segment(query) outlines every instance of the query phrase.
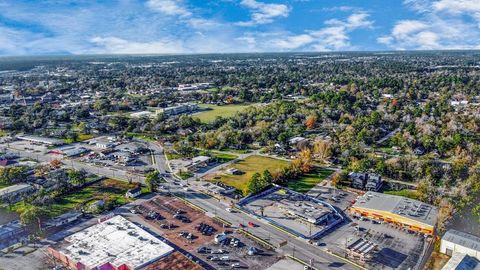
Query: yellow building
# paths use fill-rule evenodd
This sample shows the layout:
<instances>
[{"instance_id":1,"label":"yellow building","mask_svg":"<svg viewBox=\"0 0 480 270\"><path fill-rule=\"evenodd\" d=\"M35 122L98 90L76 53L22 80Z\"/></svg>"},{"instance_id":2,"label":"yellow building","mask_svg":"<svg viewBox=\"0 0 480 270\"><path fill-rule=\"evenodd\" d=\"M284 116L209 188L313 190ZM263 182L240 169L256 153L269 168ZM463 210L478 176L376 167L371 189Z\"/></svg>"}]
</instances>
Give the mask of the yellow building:
<instances>
[{"instance_id":1,"label":"yellow building","mask_svg":"<svg viewBox=\"0 0 480 270\"><path fill-rule=\"evenodd\" d=\"M407 229L429 235L433 235L438 211L436 207L419 201L399 196L391 195L369 191L359 198L351 208L351 213L397 225Z\"/></svg>"}]
</instances>

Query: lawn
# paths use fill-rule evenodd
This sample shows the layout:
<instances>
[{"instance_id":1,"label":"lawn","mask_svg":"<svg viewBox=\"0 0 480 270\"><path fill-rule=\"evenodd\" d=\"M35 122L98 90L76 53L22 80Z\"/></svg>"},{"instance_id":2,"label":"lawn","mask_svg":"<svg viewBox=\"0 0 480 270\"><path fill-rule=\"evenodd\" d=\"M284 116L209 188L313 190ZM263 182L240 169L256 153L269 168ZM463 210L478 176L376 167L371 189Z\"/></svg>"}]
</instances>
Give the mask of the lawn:
<instances>
[{"instance_id":1,"label":"lawn","mask_svg":"<svg viewBox=\"0 0 480 270\"><path fill-rule=\"evenodd\" d=\"M10 184L0 183L0 189L2 189L10 186L13 184Z\"/></svg>"},{"instance_id":2,"label":"lawn","mask_svg":"<svg viewBox=\"0 0 480 270\"><path fill-rule=\"evenodd\" d=\"M219 162L223 163L228 162L237 158L238 158L238 156L222 152L218 151L210 151L211 155L216 158Z\"/></svg>"},{"instance_id":3,"label":"lawn","mask_svg":"<svg viewBox=\"0 0 480 270\"><path fill-rule=\"evenodd\" d=\"M131 201L124 196L127 190L135 187L137 185L111 179L107 179L86 187L80 190L69 193L56 199L54 203L48 207L50 217L57 216L62 214L71 210L77 209L88 202L102 199L106 201L114 201L118 204L122 205ZM13 205L12 210L20 214L23 210L23 202L18 203Z\"/></svg>"},{"instance_id":4,"label":"lawn","mask_svg":"<svg viewBox=\"0 0 480 270\"><path fill-rule=\"evenodd\" d=\"M154 137L151 135L142 133L128 132L127 131L126 135L132 137L148 141L155 141Z\"/></svg>"},{"instance_id":5,"label":"lawn","mask_svg":"<svg viewBox=\"0 0 480 270\"><path fill-rule=\"evenodd\" d=\"M250 106L250 105L239 104L225 105L222 106L206 104L202 104L198 106L203 109L210 109L194 115L192 117L200 119L200 121L205 122L212 122L218 116L225 117L229 117L233 116L238 112Z\"/></svg>"},{"instance_id":6,"label":"lawn","mask_svg":"<svg viewBox=\"0 0 480 270\"><path fill-rule=\"evenodd\" d=\"M404 190L396 191L386 191L383 193L387 194L400 196L409 198L413 199L418 200L418 196L415 190L403 189Z\"/></svg>"},{"instance_id":7,"label":"lawn","mask_svg":"<svg viewBox=\"0 0 480 270\"><path fill-rule=\"evenodd\" d=\"M90 134L85 134L79 133L78 136L78 141L83 141L81 142L92 139L94 136Z\"/></svg>"},{"instance_id":8,"label":"lawn","mask_svg":"<svg viewBox=\"0 0 480 270\"><path fill-rule=\"evenodd\" d=\"M254 173L257 172L262 173L264 170L268 170L272 172L278 169L288 166L289 162L282 160L275 159L267 157L259 156L250 156L245 159L239 161L231 166L245 173L241 175L231 175L224 173L214 178L220 177L217 179L211 179L211 181L219 181L236 188L241 191L246 192L248 182Z\"/></svg>"},{"instance_id":9,"label":"lawn","mask_svg":"<svg viewBox=\"0 0 480 270\"><path fill-rule=\"evenodd\" d=\"M191 172L186 171L182 171L178 173L178 176L183 180L185 180L195 175Z\"/></svg>"},{"instance_id":10,"label":"lawn","mask_svg":"<svg viewBox=\"0 0 480 270\"><path fill-rule=\"evenodd\" d=\"M307 174L300 178L288 182L287 186L288 188L298 192L305 193L307 192L334 172L333 170L321 168L317 168L314 172Z\"/></svg>"}]
</instances>

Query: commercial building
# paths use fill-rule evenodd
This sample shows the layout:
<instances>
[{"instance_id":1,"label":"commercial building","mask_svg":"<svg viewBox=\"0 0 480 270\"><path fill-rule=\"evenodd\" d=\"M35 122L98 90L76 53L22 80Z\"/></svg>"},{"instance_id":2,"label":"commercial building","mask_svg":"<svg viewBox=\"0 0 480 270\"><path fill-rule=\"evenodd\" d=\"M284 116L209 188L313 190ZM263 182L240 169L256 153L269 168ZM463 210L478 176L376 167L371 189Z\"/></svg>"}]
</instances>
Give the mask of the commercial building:
<instances>
[{"instance_id":1,"label":"commercial building","mask_svg":"<svg viewBox=\"0 0 480 270\"><path fill-rule=\"evenodd\" d=\"M89 151L89 150L83 147L65 146L50 151L50 153L59 154L63 155L67 157L73 157L78 156L85 153Z\"/></svg>"},{"instance_id":2,"label":"commercial building","mask_svg":"<svg viewBox=\"0 0 480 270\"><path fill-rule=\"evenodd\" d=\"M453 253L452 257L449 260L444 266L441 270L480 270L480 261L477 259L468 255L460 253Z\"/></svg>"},{"instance_id":3,"label":"commercial building","mask_svg":"<svg viewBox=\"0 0 480 270\"><path fill-rule=\"evenodd\" d=\"M193 84L179 84L179 85L177 89L180 91L192 91L206 89L211 87L215 84L209 83L197 83Z\"/></svg>"},{"instance_id":4,"label":"commercial building","mask_svg":"<svg viewBox=\"0 0 480 270\"><path fill-rule=\"evenodd\" d=\"M31 185L27 184L18 184L10 186L0 189L0 201L5 201L9 200L11 202L17 202L21 200L23 196L26 196L31 193L35 190Z\"/></svg>"},{"instance_id":5,"label":"commercial building","mask_svg":"<svg viewBox=\"0 0 480 270\"><path fill-rule=\"evenodd\" d=\"M49 247L48 252L66 266L72 269L85 270L128 270L141 269L173 252L173 248L131 222L121 216L114 216L84 230L67 237L65 245L60 244L59 247Z\"/></svg>"},{"instance_id":6,"label":"commercial building","mask_svg":"<svg viewBox=\"0 0 480 270\"><path fill-rule=\"evenodd\" d=\"M394 224L412 231L423 233L429 235L433 235L438 211L436 207L419 201L403 197L369 191L359 198L357 200L351 208L351 213L375 219Z\"/></svg>"},{"instance_id":7,"label":"commercial building","mask_svg":"<svg viewBox=\"0 0 480 270\"><path fill-rule=\"evenodd\" d=\"M372 254L376 247L376 245L370 241L361 238L350 244L347 248L347 255L352 258L359 260L359 261L364 262L367 260L372 258Z\"/></svg>"},{"instance_id":8,"label":"commercial building","mask_svg":"<svg viewBox=\"0 0 480 270\"><path fill-rule=\"evenodd\" d=\"M241 209L269 222L273 225L305 239L315 239L336 226L344 220L343 215L334 207L330 204L326 202L286 188L274 185L273 187L254 195L248 196L238 202L237 206Z\"/></svg>"},{"instance_id":9,"label":"commercial building","mask_svg":"<svg viewBox=\"0 0 480 270\"><path fill-rule=\"evenodd\" d=\"M73 212L68 212L66 213L51 219L44 224L47 227L57 227L65 225L73 222L77 220L83 216L83 213L75 211L71 211Z\"/></svg>"},{"instance_id":10,"label":"commercial building","mask_svg":"<svg viewBox=\"0 0 480 270\"><path fill-rule=\"evenodd\" d=\"M237 190L236 188L229 186L221 182L216 182L218 183L213 183L208 186L208 191L215 194L225 195L229 195L234 194Z\"/></svg>"},{"instance_id":11,"label":"commercial building","mask_svg":"<svg viewBox=\"0 0 480 270\"><path fill-rule=\"evenodd\" d=\"M149 117L153 117L154 115L154 113L149 111L138 111L140 112L135 112L130 114L131 117L136 118Z\"/></svg>"},{"instance_id":12,"label":"commercial building","mask_svg":"<svg viewBox=\"0 0 480 270\"><path fill-rule=\"evenodd\" d=\"M4 242L8 240L9 239L18 237L23 234L26 230L26 227L18 220L16 220L6 224L0 225L0 242Z\"/></svg>"},{"instance_id":13,"label":"commercial building","mask_svg":"<svg viewBox=\"0 0 480 270\"><path fill-rule=\"evenodd\" d=\"M447 255L452 256L452 254L457 253L467 254L468 255L480 259L480 237L470 234L452 229L449 229L442 238L440 248L440 252Z\"/></svg>"},{"instance_id":14,"label":"commercial building","mask_svg":"<svg viewBox=\"0 0 480 270\"><path fill-rule=\"evenodd\" d=\"M176 115L180 114L193 112L197 110L198 110L198 105L194 103L184 103L178 105L165 108L161 109L158 110L157 113L164 113L164 114L169 116Z\"/></svg>"},{"instance_id":15,"label":"commercial building","mask_svg":"<svg viewBox=\"0 0 480 270\"><path fill-rule=\"evenodd\" d=\"M59 139L50 138L37 136L31 135L23 135L21 136L17 136L16 138L20 140L29 141L29 142L43 144L52 146L63 145L64 143L64 141Z\"/></svg>"},{"instance_id":16,"label":"commercial building","mask_svg":"<svg viewBox=\"0 0 480 270\"><path fill-rule=\"evenodd\" d=\"M206 156L198 156L191 159L191 163L187 165L186 166L187 169L191 171L194 171L198 169L199 168L208 166L209 162L211 159L210 157Z\"/></svg>"}]
</instances>

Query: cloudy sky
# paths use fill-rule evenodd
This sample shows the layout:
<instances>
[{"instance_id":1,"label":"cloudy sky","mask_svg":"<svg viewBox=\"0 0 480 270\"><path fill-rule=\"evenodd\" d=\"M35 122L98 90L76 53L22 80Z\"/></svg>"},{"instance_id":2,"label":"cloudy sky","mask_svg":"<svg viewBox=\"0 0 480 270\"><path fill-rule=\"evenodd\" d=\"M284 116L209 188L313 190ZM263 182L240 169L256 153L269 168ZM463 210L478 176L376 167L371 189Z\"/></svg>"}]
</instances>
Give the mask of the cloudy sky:
<instances>
[{"instance_id":1,"label":"cloudy sky","mask_svg":"<svg viewBox=\"0 0 480 270\"><path fill-rule=\"evenodd\" d=\"M84 54L115 53L123 54L138 53L150 54L181 53L274 52L291 51L409 50L454 49L480 49L480 0L242 0L77 0L0 0L0 55Z\"/></svg>"}]
</instances>

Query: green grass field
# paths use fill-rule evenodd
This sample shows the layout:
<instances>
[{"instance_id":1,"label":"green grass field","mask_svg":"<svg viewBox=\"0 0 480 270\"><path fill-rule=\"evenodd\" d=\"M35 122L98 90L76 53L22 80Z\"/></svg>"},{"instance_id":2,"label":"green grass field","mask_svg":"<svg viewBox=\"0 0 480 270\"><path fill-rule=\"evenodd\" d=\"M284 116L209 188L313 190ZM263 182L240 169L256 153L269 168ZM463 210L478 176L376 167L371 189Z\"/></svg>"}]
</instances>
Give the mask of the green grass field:
<instances>
[{"instance_id":1,"label":"green grass field","mask_svg":"<svg viewBox=\"0 0 480 270\"><path fill-rule=\"evenodd\" d=\"M73 192L56 199L54 203L48 207L49 215L53 217L57 216L72 210L77 209L81 206L90 201L98 200L102 199L106 201L114 201L118 204L125 204L131 201L127 197L126 199L125 194L127 190L135 187L137 185L111 179L107 179ZM14 204L11 210L21 214L24 206L22 202Z\"/></svg>"},{"instance_id":2,"label":"green grass field","mask_svg":"<svg viewBox=\"0 0 480 270\"><path fill-rule=\"evenodd\" d=\"M403 189L405 190L395 191L386 191L383 193L387 194L401 196L409 198L418 200L418 196L415 190Z\"/></svg>"},{"instance_id":3,"label":"green grass field","mask_svg":"<svg viewBox=\"0 0 480 270\"><path fill-rule=\"evenodd\" d=\"M222 163L228 162L237 158L238 158L238 156L227 153L226 153L219 151L211 151L210 153Z\"/></svg>"},{"instance_id":4,"label":"green grass field","mask_svg":"<svg viewBox=\"0 0 480 270\"><path fill-rule=\"evenodd\" d=\"M333 173L334 171L329 169L319 168L313 172L305 175L299 179L291 180L293 181L288 182L287 186L288 188L298 192L305 193L307 192L315 186Z\"/></svg>"},{"instance_id":5,"label":"green grass field","mask_svg":"<svg viewBox=\"0 0 480 270\"><path fill-rule=\"evenodd\" d=\"M210 179L213 181L217 181L222 182L228 185L232 186L245 193L247 189L247 185L252 176L256 172L262 173L265 170L274 171L278 168L282 168L288 166L289 162L261 156L250 156L236 163L231 166L245 173L241 175L236 175L222 174L219 179Z\"/></svg>"},{"instance_id":6,"label":"green grass field","mask_svg":"<svg viewBox=\"0 0 480 270\"><path fill-rule=\"evenodd\" d=\"M11 184L8 184L0 183L0 189L4 189L3 188L11 186Z\"/></svg>"},{"instance_id":7,"label":"green grass field","mask_svg":"<svg viewBox=\"0 0 480 270\"><path fill-rule=\"evenodd\" d=\"M211 110L204 111L194 115L192 115L192 117L197 118L202 122L212 122L218 116L225 117L229 117L234 116L237 112L241 111L251 105L236 104L219 106L215 105L205 104L200 104L199 107L205 109L209 109Z\"/></svg>"}]
</instances>

